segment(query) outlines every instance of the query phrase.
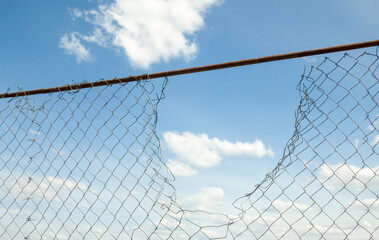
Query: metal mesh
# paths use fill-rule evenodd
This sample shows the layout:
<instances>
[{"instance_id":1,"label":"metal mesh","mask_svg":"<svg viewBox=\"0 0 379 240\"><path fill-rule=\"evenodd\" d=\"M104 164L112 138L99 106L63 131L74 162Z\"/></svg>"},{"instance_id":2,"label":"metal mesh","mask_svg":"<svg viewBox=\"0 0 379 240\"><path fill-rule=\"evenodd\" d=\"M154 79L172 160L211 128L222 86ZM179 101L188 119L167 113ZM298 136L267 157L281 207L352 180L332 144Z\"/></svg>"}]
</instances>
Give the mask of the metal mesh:
<instances>
[{"instance_id":1,"label":"metal mesh","mask_svg":"<svg viewBox=\"0 0 379 240\"><path fill-rule=\"evenodd\" d=\"M277 166L252 192L237 200L234 205L242 212L242 221L245 229L242 233L234 232L243 239L378 239L379 213L378 191L379 187L378 165L379 120L378 95L379 85L377 76L378 70L378 54L364 53L356 58L346 54L337 61L326 58L318 67L312 67L308 74L304 75L298 86L301 100L296 113L296 119L293 136L289 141Z\"/></svg>"},{"instance_id":2,"label":"metal mesh","mask_svg":"<svg viewBox=\"0 0 379 240\"><path fill-rule=\"evenodd\" d=\"M0 118L0 239L231 239L379 239L378 162L379 135L378 80L378 52L361 54L357 58L346 54L336 61L328 58L304 75L298 86L301 101L297 109L293 135L286 145L283 155L275 168L252 191L233 202L234 214L214 213L194 209L184 210L177 202L171 176L160 156L160 143L155 131L157 119L157 105L164 96L163 91L167 83L165 78L162 88L156 89L151 81L146 81L29 97L18 97L1 103Z\"/></svg>"},{"instance_id":3,"label":"metal mesh","mask_svg":"<svg viewBox=\"0 0 379 240\"><path fill-rule=\"evenodd\" d=\"M156 115L157 104L163 96L160 90L156 90L150 80L136 83L111 86L32 97L20 97L4 103L1 112L1 137L0 150L1 154L0 177L0 239L148 239L167 211L162 205L170 206L173 189L168 186L166 169L160 158L159 143L155 133Z\"/></svg>"}]
</instances>

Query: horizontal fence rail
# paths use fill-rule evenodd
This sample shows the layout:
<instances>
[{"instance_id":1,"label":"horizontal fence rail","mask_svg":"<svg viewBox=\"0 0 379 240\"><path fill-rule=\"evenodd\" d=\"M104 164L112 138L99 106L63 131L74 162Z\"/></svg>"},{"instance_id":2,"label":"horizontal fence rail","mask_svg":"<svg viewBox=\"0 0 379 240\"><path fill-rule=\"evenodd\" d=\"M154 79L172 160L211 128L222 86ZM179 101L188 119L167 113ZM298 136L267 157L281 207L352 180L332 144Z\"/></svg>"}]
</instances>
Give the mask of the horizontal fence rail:
<instances>
[{"instance_id":1,"label":"horizontal fence rail","mask_svg":"<svg viewBox=\"0 0 379 240\"><path fill-rule=\"evenodd\" d=\"M379 46L379 40L369 41L350 44L317 49L295 52L276 55L255 58L236 61L215 64L181 69L155 73L132 76L107 80L60 86L51 88L40 89L0 94L0 98L9 98L13 97L33 95L66 91L102 86L136 81L181 75L202 72L223 69L242 66L263 63L292 59L301 57L305 57L336 52L345 51L376 46Z\"/></svg>"}]
</instances>

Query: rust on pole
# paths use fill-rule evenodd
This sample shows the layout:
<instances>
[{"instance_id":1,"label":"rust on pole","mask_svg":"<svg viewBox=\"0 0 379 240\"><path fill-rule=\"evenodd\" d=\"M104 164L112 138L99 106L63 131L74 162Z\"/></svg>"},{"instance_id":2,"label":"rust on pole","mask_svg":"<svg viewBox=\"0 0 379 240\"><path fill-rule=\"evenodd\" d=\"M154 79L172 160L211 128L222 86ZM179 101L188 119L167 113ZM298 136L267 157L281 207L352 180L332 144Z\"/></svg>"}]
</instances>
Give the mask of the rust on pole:
<instances>
[{"instance_id":1,"label":"rust on pole","mask_svg":"<svg viewBox=\"0 0 379 240\"><path fill-rule=\"evenodd\" d=\"M317 55L351 50L370 47L379 46L379 40L378 40L336 46L324 48L288 53L263 57L242 60L208 65L195 67L156 73L132 76L86 83L75 84L34 90L0 94L0 98L7 98L40 94L67 91L115 84L151 79L173 76L215 70L235 67L270 62Z\"/></svg>"}]
</instances>

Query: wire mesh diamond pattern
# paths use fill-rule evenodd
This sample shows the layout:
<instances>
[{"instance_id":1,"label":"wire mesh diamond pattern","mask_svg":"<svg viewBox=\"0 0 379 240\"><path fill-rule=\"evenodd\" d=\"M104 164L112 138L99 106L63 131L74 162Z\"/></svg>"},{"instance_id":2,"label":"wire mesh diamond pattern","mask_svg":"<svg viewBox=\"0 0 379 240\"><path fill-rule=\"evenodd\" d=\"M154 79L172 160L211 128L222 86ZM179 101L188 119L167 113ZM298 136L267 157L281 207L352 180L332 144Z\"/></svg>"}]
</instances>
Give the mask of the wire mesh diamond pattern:
<instances>
[{"instance_id":1,"label":"wire mesh diamond pattern","mask_svg":"<svg viewBox=\"0 0 379 240\"><path fill-rule=\"evenodd\" d=\"M158 102L163 99L168 78L153 82L149 80L32 96L17 97L10 100L3 99L0 106L0 239L232 239L378 239L379 215L378 186L379 110L378 56L377 51L354 56L347 53L337 60L326 58L317 66L304 73L298 85L300 100L295 116L294 132L284 149L283 155L273 170L253 189L236 200L233 204L235 215L192 209L183 209L175 195L173 177L161 157L160 142L156 132Z\"/></svg>"}]
</instances>

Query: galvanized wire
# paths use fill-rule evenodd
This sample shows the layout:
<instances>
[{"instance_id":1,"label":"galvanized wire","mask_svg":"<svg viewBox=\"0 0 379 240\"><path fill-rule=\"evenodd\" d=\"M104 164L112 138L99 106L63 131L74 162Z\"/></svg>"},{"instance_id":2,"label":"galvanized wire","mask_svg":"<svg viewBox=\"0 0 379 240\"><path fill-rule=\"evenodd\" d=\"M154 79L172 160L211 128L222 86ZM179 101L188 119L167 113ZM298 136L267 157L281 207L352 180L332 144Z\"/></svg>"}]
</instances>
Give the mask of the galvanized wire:
<instances>
[{"instance_id":1,"label":"galvanized wire","mask_svg":"<svg viewBox=\"0 0 379 240\"><path fill-rule=\"evenodd\" d=\"M167 79L163 80L162 87L158 88L149 80L63 92L13 98L9 101L2 100L0 108L0 239L193 239L379 239L379 213L378 188L379 109L378 51L354 56L346 54L336 61L326 57L321 64L304 73L298 86L300 101L295 117L294 132L284 149L283 155L274 169L249 193L245 194L234 202L234 214L182 208L176 199L172 176L161 157L160 143L156 130L158 102L163 98Z\"/></svg>"}]
</instances>

